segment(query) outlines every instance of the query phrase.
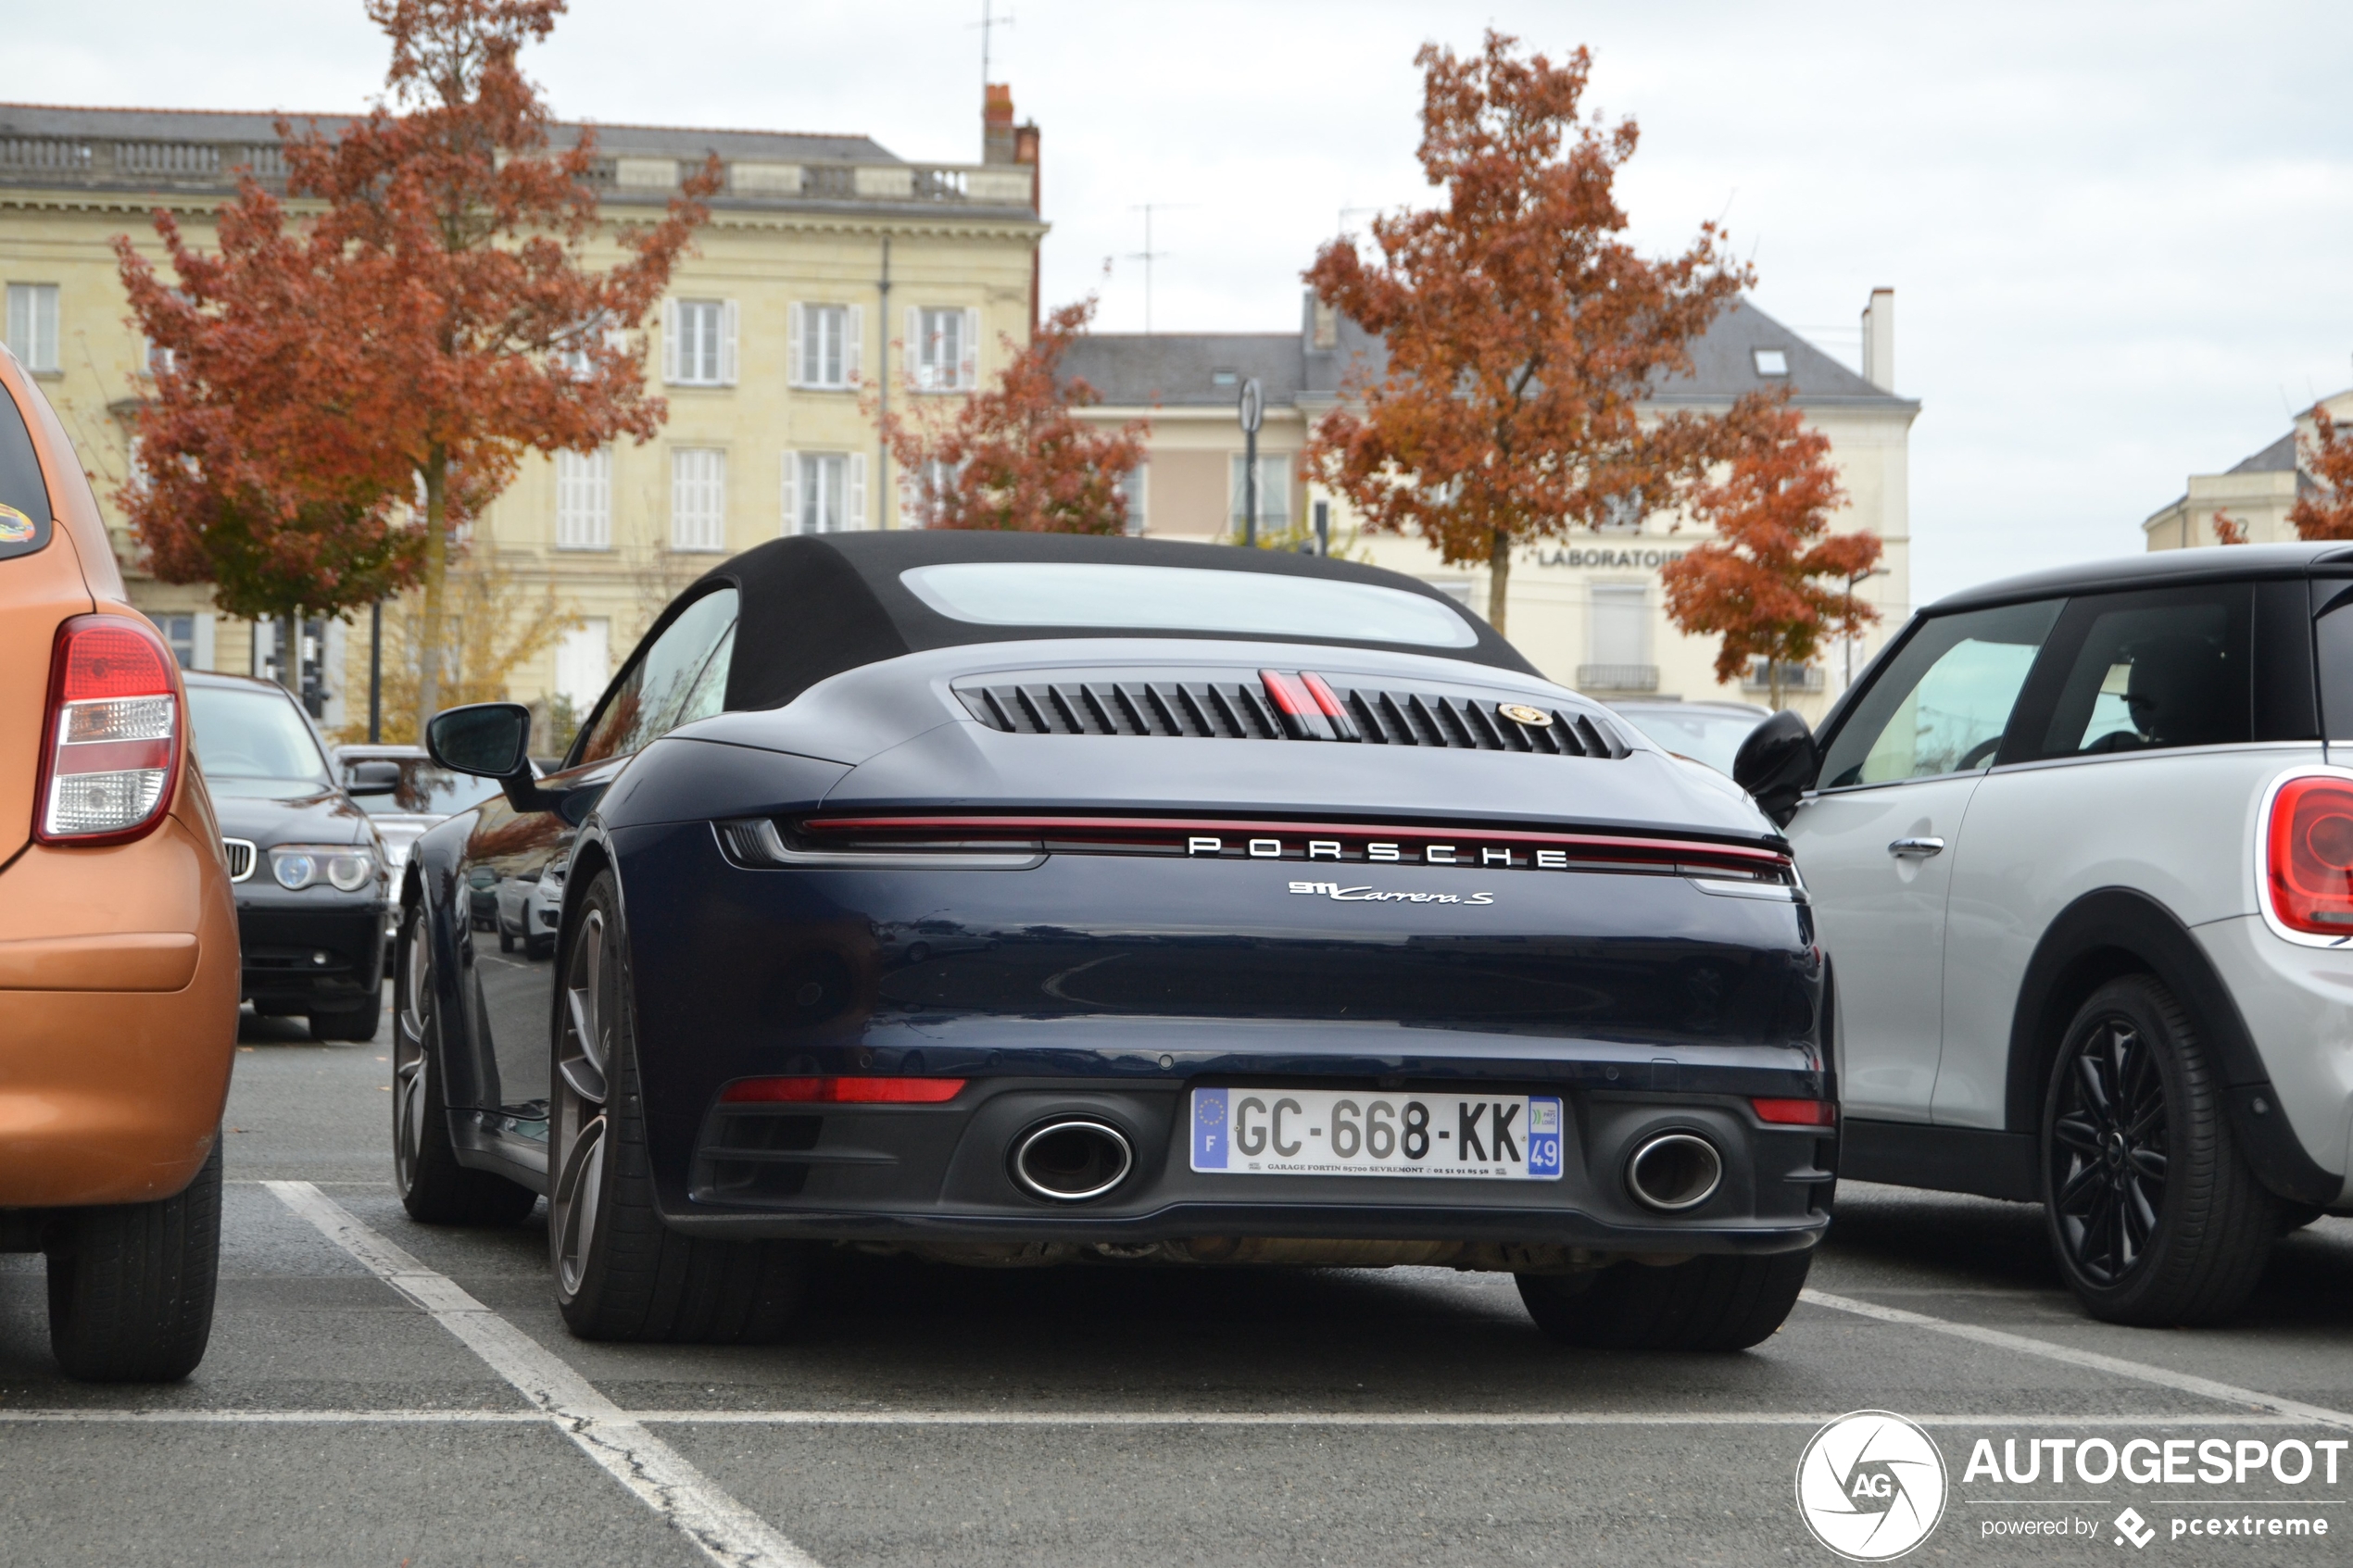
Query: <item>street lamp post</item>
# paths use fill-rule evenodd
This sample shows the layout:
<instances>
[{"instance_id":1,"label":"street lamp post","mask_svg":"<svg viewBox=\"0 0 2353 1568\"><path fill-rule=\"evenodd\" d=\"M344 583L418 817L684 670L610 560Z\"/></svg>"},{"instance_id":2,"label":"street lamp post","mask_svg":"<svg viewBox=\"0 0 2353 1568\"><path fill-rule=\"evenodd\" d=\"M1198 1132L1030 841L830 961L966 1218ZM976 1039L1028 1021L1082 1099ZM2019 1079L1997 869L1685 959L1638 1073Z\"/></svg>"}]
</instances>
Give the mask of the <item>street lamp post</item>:
<instances>
[{"instance_id":1,"label":"street lamp post","mask_svg":"<svg viewBox=\"0 0 2353 1568\"><path fill-rule=\"evenodd\" d=\"M1854 627L1855 591L1861 582L1879 576L1890 574L1885 569L1870 568L1846 578L1845 603L1847 626L1845 639L1845 687L1851 688L1854 677L1853 658L1856 637Z\"/></svg>"},{"instance_id":2,"label":"street lamp post","mask_svg":"<svg viewBox=\"0 0 2353 1568\"><path fill-rule=\"evenodd\" d=\"M1257 437L1263 420L1263 390L1259 379L1253 377L1244 380L1239 397L1238 415L1246 442L1243 484L1244 509L1242 541L1244 547L1254 547L1258 505Z\"/></svg>"}]
</instances>

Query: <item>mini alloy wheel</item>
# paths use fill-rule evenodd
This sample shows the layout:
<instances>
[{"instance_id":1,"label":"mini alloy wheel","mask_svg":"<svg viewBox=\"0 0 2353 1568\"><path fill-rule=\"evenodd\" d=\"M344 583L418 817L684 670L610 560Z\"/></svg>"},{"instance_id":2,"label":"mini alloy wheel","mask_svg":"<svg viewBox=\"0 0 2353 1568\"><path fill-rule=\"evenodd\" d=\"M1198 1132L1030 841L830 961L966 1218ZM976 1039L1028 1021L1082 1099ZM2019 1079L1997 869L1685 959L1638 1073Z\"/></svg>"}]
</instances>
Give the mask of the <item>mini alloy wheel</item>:
<instances>
[{"instance_id":1,"label":"mini alloy wheel","mask_svg":"<svg viewBox=\"0 0 2353 1568\"><path fill-rule=\"evenodd\" d=\"M2113 1286L2138 1265L2155 1237L2165 1198L2169 1165L2169 1124L2166 1085L2151 1047L2131 1018L2113 1013L2096 1020L2072 1054L2071 1069L2061 1077L2053 1110L2048 1177L2055 1227L2069 1259L2087 1282Z\"/></svg>"}]
</instances>

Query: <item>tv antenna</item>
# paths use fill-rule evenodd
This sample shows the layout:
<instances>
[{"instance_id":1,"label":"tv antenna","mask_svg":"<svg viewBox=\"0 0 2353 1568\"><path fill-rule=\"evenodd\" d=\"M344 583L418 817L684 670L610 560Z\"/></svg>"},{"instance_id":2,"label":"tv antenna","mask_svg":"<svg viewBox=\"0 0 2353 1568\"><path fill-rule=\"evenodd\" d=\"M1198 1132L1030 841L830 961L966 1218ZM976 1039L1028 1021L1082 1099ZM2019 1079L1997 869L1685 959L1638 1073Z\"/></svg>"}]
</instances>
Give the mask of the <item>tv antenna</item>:
<instances>
[{"instance_id":1,"label":"tv antenna","mask_svg":"<svg viewBox=\"0 0 2353 1568\"><path fill-rule=\"evenodd\" d=\"M983 15L978 22L966 24L967 30L977 28L982 33L982 71L984 90L990 82L993 32L996 28L1013 26L1016 19L1012 14L995 18L992 13L992 0L983 0Z\"/></svg>"},{"instance_id":2,"label":"tv antenna","mask_svg":"<svg viewBox=\"0 0 2353 1568\"><path fill-rule=\"evenodd\" d=\"M1151 333L1152 268L1154 260L1174 253L1155 249L1153 243L1153 214L1157 211L1187 208L1199 205L1192 203L1148 203L1131 207L1130 210L1140 210L1144 215L1144 250L1126 254L1126 259L1141 259L1144 265L1145 298L1145 333Z\"/></svg>"}]
</instances>

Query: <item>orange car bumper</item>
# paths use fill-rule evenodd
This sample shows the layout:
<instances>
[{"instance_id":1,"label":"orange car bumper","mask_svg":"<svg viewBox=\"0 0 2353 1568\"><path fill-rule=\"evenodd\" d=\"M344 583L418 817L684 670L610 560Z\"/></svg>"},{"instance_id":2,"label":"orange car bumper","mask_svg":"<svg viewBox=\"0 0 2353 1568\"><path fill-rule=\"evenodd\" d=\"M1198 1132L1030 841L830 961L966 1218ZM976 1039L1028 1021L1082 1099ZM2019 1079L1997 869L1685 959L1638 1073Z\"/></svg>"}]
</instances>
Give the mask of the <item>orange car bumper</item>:
<instances>
[{"instance_id":1,"label":"orange car bumper","mask_svg":"<svg viewBox=\"0 0 2353 1568\"><path fill-rule=\"evenodd\" d=\"M233 909L211 837L171 816L146 839L96 850L31 845L0 878L0 1209L146 1202L184 1189L211 1150L227 1095L236 1029L240 957Z\"/></svg>"}]
</instances>

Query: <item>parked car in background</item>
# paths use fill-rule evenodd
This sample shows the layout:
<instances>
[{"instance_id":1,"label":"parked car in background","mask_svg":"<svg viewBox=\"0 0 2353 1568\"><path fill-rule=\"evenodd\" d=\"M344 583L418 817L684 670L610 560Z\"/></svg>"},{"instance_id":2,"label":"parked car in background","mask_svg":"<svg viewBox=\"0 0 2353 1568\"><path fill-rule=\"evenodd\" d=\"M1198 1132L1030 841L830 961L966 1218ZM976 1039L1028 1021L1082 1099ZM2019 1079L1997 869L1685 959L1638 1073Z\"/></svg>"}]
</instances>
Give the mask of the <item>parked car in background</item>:
<instances>
[{"instance_id":1,"label":"parked car in background","mask_svg":"<svg viewBox=\"0 0 2353 1568\"><path fill-rule=\"evenodd\" d=\"M410 847L421 834L455 811L475 804L497 790L481 781L438 768L420 746L391 744L346 744L334 747L333 756L340 781L371 816L384 847L391 883L396 886ZM388 908L385 930L388 966L391 942L396 931L396 917ZM373 787L389 784L388 791Z\"/></svg>"},{"instance_id":2,"label":"parked car in background","mask_svg":"<svg viewBox=\"0 0 2353 1568\"><path fill-rule=\"evenodd\" d=\"M220 1123L229 1084L237 1022L238 934L211 801L191 757L183 682L166 642L127 601L105 526L75 451L32 378L0 347L0 1250L45 1252L50 1345L68 1374L91 1380L170 1380L186 1375L205 1355L214 1310L222 1182Z\"/></svg>"},{"instance_id":3,"label":"parked car in background","mask_svg":"<svg viewBox=\"0 0 2353 1568\"><path fill-rule=\"evenodd\" d=\"M1739 746L1771 711L1760 706L1732 702L1688 702L1631 699L1613 702L1608 706L1667 752L1702 763L1730 777Z\"/></svg>"},{"instance_id":4,"label":"parked car in background","mask_svg":"<svg viewBox=\"0 0 2353 1568\"><path fill-rule=\"evenodd\" d=\"M2278 1235L2329 1210L2346 1210L2353 1089L2344 1050L2353 1030L2353 547L2316 544L2171 551L2013 579L1952 596L1919 612L1809 736L1795 714L1777 715L1743 747L1738 777L1788 829L1831 960L1844 1120L1842 1175L2044 1203L2058 1268L2090 1312L2116 1322L2163 1324L2215 1321L2245 1302Z\"/></svg>"},{"instance_id":5,"label":"parked car in background","mask_svg":"<svg viewBox=\"0 0 2353 1568\"><path fill-rule=\"evenodd\" d=\"M511 1222L546 1192L556 1301L574 1333L603 1338L757 1340L786 1324L813 1243L851 1242L962 1263L1435 1264L1512 1273L1537 1324L1566 1344L1732 1350L1761 1341L1791 1311L1829 1215L1837 1135L1821 1036L1821 962L1784 843L1737 787L1670 759L1598 706L1544 680L1480 620L1413 578L1315 557L1132 539L921 530L783 538L720 564L671 603L596 706L561 768L543 776L527 761L528 709L490 703L439 714L428 740L443 763L499 780L503 795L423 834L403 881L394 1096L395 1176L411 1215L434 1222ZM469 892L481 868L545 904L547 956L521 962L478 949Z\"/></svg>"},{"instance_id":6,"label":"parked car in background","mask_svg":"<svg viewBox=\"0 0 2353 1568\"><path fill-rule=\"evenodd\" d=\"M389 860L380 834L354 795L388 795L396 786L389 777L342 786L314 726L289 693L274 683L192 671L186 679L195 755L218 805L243 947L242 996L265 1016L303 1016L318 1040L366 1041L374 1038L379 1026Z\"/></svg>"}]
</instances>

